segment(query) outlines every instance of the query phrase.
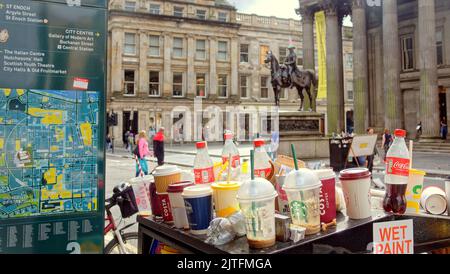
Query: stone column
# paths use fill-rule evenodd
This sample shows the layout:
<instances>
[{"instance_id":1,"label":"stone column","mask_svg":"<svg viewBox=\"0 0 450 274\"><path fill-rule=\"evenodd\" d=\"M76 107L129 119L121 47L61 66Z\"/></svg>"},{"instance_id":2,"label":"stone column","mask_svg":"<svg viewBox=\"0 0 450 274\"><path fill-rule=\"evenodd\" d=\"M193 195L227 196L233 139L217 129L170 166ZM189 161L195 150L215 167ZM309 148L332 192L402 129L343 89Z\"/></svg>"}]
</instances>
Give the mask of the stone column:
<instances>
[{"instance_id":1,"label":"stone column","mask_svg":"<svg viewBox=\"0 0 450 274\"><path fill-rule=\"evenodd\" d=\"M122 134L123 130L123 114L122 110L114 110L115 113L117 113L118 125L112 127L113 129L114 144L116 147L120 147L123 143L123 138Z\"/></svg>"},{"instance_id":2,"label":"stone column","mask_svg":"<svg viewBox=\"0 0 450 274\"><path fill-rule=\"evenodd\" d=\"M163 87L162 96L165 97L172 97L172 81L173 83L171 66L172 50L172 36L168 33L163 33L164 37L164 58L163 56L164 64L163 83Z\"/></svg>"},{"instance_id":3,"label":"stone column","mask_svg":"<svg viewBox=\"0 0 450 274\"><path fill-rule=\"evenodd\" d=\"M344 111L344 98L343 81L342 52L342 34L342 25L339 21L338 10L337 12L338 6L337 2L328 0L323 3L326 14L326 31L327 73L327 124L328 134L330 135L334 132L339 133L345 130Z\"/></svg>"},{"instance_id":4,"label":"stone column","mask_svg":"<svg viewBox=\"0 0 450 274\"><path fill-rule=\"evenodd\" d=\"M418 31L419 49L420 91L419 98L420 102L419 113L423 128L422 129L422 138L433 137L439 137L440 124L439 109L439 103L437 71L436 35L435 14L435 0L418 0Z\"/></svg>"},{"instance_id":5,"label":"stone column","mask_svg":"<svg viewBox=\"0 0 450 274\"><path fill-rule=\"evenodd\" d=\"M310 69L315 70L314 47L314 32L313 28L314 20L314 12L309 9L301 8L300 10L302 25L303 43L302 41L303 47L303 69Z\"/></svg>"},{"instance_id":6,"label":"stone column","mask_svg":"<svg viewBox=\"0 0 450 274\"><path fill-rule=\"evenodd\" d=\"M229 97L233 100L238 100L239 96L238 76L239 64L239 51L238 38L234 36L231 40L231 51L230 49L231 54L230 59L231 57L231 97Z\"/></svg>"},{"instance_id":7,"label":"stone column","mask_svg":"<svg viewBox=\"0 0 450 274\"><path fill-rule=\"evenodd\" d=\"M397 0L383 0L383 55L384 77L384 83L385 127L392 131L403 126L403 100L400 88L400 63L401 59L399 55L400 51L398 29L397 4Z\"/></svg>"},{"instance_id":8,"label":"stone column","mask_svg":"<svg viewBox=\"0 0 450 274\"><path fill-rule=\"evenodd\" d=\"M124 34L122 30L117 28L113 28L112 30L111 49L112 47L111 60L111 89L112 93L111 96L114 96L114 92L115 93L123 94L123 84L122 86L123 81L122 60L123 48L124 38Z\"/></svg>"},{"instance_id":9,"label":"stone column","mask_svg":"<svg viewBox=\"0 0 450 274\"><path fill-rule=\"evenodd\" d=\"M353 65L354 111L354 118L355 132L359 134L363 134L368 126L369 108L369 104L368 100L369 96L368 89L368 78L367 45L365 5L365 0L353 0L352 18L353 22L353 56L354 60Z\"/></svg>"},{"instance_id":10,"label":"stone column","mask_svg":"<svg viewBox=\"0 0 450 274\"><path fill-rule=\"evenodd\" d=\"M210 37L208 38L209 42L209 54L210 58L209 59L210 64L209 79L209 95L208 97L213 100L217 98L217 73L216 66L217 46L217 41L216 37Z\"/></svg>"},{"instance_id":11,"label":"stone column","mask_svg":"<svg viewBox=\"0 0 450 274\"><path fill-rule=\"evenodd\" d=\"M194 99L196 95L196 80L194 59L195 55L195 40L193 35L188 35L187 44L188 49L187 50L187 98L192 99Z\"/></svg>"},{"instance_id":12,"label":"stone column","mask_svg":"<svg viewBox=\"0 0 450 274\"><path fill-rule=\"evenodd\" d=\"M147 33L143 31L140 31L139 34L140 38L139 43L140 46L139 51L139 80L138 91L139 97L140 97L144 98L148 96L149 92L149 72L147 68L147 63L149 44L149 39Z\"/></svg>"}]
</instances>

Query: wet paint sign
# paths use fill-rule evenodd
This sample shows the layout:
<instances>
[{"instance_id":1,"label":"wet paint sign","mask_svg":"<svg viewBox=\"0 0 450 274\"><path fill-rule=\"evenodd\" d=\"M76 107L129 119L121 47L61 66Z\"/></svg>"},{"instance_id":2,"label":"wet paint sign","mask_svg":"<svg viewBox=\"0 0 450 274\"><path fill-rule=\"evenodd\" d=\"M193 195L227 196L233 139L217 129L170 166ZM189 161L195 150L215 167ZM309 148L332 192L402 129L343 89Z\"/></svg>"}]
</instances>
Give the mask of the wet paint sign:
<instances>
[{"instance_id":1,"label":"wet paint sign","mask_svg":"<svg viewBox=\"0 0 450 274\"><path fill-rule=\"evenodd\" d=\"M401 221L394 221L390 222L374 223L373 226L374 252L376 254L414 254L414 243L413 224L413 220L403 220Z\"/></svg>"}]
</instances>

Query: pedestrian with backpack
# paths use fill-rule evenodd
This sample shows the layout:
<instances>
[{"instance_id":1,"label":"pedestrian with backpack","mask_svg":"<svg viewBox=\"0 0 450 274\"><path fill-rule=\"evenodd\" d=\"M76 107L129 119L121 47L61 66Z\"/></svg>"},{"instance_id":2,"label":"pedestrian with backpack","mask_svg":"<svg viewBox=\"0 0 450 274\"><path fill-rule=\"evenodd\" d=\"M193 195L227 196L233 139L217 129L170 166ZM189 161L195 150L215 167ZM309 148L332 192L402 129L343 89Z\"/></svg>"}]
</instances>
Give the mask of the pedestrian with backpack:
<instances>
[{"instance_id":1,"label":"pedestrian with backpack","mask_svg":"<svg viewBox=\"0 0 450 274\"><path fill-rule=\"evenodd\" d=\"M137 143L135 148L133 151L136 161L136 177L140 177L138 176L142 173L141 172L146 175L148 175L148 166L147 161L145 157L151 154L150 153L148 146L148 139L145 131L144 130L139 133Z\"/></svg>"}]
</instances>

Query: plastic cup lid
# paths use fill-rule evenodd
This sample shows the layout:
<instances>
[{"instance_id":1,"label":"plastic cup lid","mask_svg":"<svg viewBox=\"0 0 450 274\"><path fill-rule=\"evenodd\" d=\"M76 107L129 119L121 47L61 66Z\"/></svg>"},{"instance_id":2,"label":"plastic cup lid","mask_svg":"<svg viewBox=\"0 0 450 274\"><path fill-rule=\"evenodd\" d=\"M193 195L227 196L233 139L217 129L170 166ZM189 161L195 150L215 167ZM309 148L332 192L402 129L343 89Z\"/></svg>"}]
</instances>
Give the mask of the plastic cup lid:
<instances>
[{"instance_id":1,"label":"plastic cup lid","mask_svg":"<svg viewBox=\"0 0 450 274\"><path fill-rule=\"evenodd\" d=\"M331 169L320 169L318 170L314 170L312 171L316 173L315 174L319 177L319 179L331 178L336 176L335 172Z\"/></svg>"},{"instance_id":2,"label":"plastic cup lid","mask_svg":"<svg viewBox=\"0 0 450 274\"><path fill-rule=\"evenodd\" d=\"M349 168L351 169L346 169L341 171L339 177L340 180L353 180L366 178L371 176L371 175L370 171L366 168Z\"/></svg>"},{"instance_id":3,"label":"plastic cup lid","mask_svg":"<svg viewBox=\"0 0 450 274\"><path fill-rule=\"evenodd\" d=\"M142 177L138 177L130 179L130 183L134 183L147 182L154 182L154 176L150 175L146 175Z\"/></svg>"},{"instance_id":4,"label":"plastic cup lid","mask_svg":"<svg viewBox=\"0 0 450 274\"><path fill-rule=\"evenodd\" d=\"M235 182L231 181L232 182L217 182L212 184L211 187L212 189L221 190L237 190L239 189L241 185L239 182Z\"/></svg>"},{"instance_id":5,"label":"plastic cup lid","mask_svg":"<svg viewBox=\"0 0 450 274\"><path fill-rule=\"evenodd\" d=\"M153 176L165 176L170 175L181 172L181 171L177 166L171 165L163 165L156 168L153 174Z\"/></svg>"},{"instance_id":6,"label":"plastic cup lid","mask_svg":"<svg viewBox=\"0 0 450 274\"><path fill-rule=\"evenodd\" d=\"M426 172L421 170L414 169L410 169L409 172L409 174L418 175L420 175L425 176L426 174Z\"/></svg>"},{"instance_id":7,"label":"plastic cup lid","mask_svg":"<svg viewBox=\"0 0 450 274\"><path fill-rule=\"evenodd\" d=\"M210 186L208 185L193 185L195 186L191 186L184 188L182 195L183 196L188 198L190 197L194 198L195 197L200 197L210 195L212 194L212 190Z\"/></svg>"},{"instance_id":8,"label":"plastic cup lid","mask_svg":"<svg viewBox=\"0 0 450 274\"><path fill-rule=\"evenodd\" d=\"M237 198L241 200L257 200L269 198L274 198L277 196L277 192L271 182L263 178L256 178L253 180L249 180L243 183L238 191Z\"/></svg>"},{"instance_id":9,"label":"plastic cup lid","mask_svg":"<svg viewBox=\"0 0 450 274\"><path fill-rule=\"evenodd\" d=\"M293 170L287 175L283 186L283 190L306 190L321 187L322 184L315 172L309 169L305 168L301 168L298 170Z\"/></svg>"},{"instance_id":10,"label":"plastic cup lid","mask_svg":"<svg viewBox=\"0 0 450 274\"><path fill-rule=\"evenodd\" d=\"M170 193L178 193L183 192L184 188L191 186L192 186L195 184L191 181L181 181L183 182L178 182L173 184L168 187L167 192Z\"/></svg>"}]
</instances>

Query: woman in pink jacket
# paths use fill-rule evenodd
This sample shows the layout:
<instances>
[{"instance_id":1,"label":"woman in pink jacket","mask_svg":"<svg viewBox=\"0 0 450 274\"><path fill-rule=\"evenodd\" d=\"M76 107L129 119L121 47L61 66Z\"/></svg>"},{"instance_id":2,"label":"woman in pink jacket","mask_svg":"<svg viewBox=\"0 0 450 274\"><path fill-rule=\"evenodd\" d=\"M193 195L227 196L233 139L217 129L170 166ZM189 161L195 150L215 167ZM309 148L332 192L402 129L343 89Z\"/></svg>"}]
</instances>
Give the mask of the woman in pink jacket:
<instances>
[{"instance_id":1,"label":"woman in pink jacket","mask_svg":"<svg viewBox=\"0 0 450 274\"><path fill-rule=\"evenodd\" d=\"M150 153L148 146L148 139L145 131L141 131L138 136L137 144L138 150L138 155L136 155L136 176L137 178L140 174L139 165L141 168L142 172L146 175L148 175L148 165L145 157L151 154Z\"/></svg>"}]
</instances>

